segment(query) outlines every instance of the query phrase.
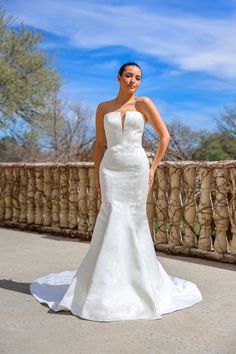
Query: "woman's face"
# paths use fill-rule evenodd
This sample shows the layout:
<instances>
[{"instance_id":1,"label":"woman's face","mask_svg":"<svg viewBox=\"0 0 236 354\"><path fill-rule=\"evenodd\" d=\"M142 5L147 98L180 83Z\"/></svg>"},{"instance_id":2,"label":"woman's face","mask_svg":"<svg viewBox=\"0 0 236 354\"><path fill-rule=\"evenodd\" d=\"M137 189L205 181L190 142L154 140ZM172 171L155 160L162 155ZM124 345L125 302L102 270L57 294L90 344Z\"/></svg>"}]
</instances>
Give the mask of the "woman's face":
<instances>
[{"instance_id":1,"label":"woman's face","mask_svg":"<svg viewBox=\"0 0 236 354\"><path fill-rule=\"evenodd\" d=\"M125 69L121 75L118 74L118 80L122 89L129 92L135 92L138 88L141 82L141 71L137 66L131 65L129 65L125 67Z\"/></svg>"}]
</instances>

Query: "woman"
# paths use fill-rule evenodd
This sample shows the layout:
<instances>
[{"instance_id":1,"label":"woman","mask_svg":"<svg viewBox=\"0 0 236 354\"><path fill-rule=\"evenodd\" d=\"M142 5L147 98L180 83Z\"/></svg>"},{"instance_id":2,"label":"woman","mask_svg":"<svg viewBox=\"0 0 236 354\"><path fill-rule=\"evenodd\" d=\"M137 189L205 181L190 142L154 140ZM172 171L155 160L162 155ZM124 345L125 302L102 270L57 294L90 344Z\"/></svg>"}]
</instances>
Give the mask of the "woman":
<instances>
[{"instance_id":1,"label":"woman","mask_svg":"<svg viewBox=\"0 0 236 354\"><path fill-rule=\"evenodd\" d=\"M130 112L130 109L142 112L144 116L145 124L146 122L146 117L160 136L160 143L154 160L149 172L149 185L151 190L155 171L167 148L170 138L168 131L157 109L149 97L135 97L134 94L137 90L141 82L142 72L138 64L134 63L129 63L122 65L117 76L120 85L120 89L118 95L114 100L102 103L98 105L96 115L96 142L94 152L95 173L96 179L96 185L97 191L101 198L101 194L99 180L99 165L104 153L106 138L104 128L104 115L108 112L114 112L121 109L122 116L121 118L122 130L124 130L125 118L125 113L126 111Z\"/></svg>"},{"instance_id":2,"label":"woman","mask_svg":"<svg viewBox=\"0 0 236 354\"><path fill-rule=\"evenodd\" d=\"M161 319L164 314L188 307L203 300L201 294L195 283L168 275L156 256L147 218L146 209L146 204L148 192L152 187L155 171L167 148L170 138L168 131L156 107L148 97L138 97L134 96L141 82L142 72L138 64L134 63L127 63L121 66L117 77L120 84L120 89L116 98L99 104L96 113L96 142L94 150L95 175L97 191L101 199L101 205L94 228L90 247L77 271L68 271L49 274L32 282L30 286L31 293L38 301L46 303L53 311L70 310L72 314L92 321L111 321L143 319ZM142 136L146 121L149 121L160 136L160 143L151 168L142 144Z\"/></svg>"}]
</instances>

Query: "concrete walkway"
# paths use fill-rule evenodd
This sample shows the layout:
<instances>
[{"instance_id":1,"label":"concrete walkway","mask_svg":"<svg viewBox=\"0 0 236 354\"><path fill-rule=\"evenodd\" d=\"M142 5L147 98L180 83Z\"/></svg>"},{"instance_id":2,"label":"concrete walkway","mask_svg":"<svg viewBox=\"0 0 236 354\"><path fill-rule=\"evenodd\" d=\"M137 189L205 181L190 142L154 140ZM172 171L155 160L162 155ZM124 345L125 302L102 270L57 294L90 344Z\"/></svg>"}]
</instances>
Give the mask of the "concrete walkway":
<instances>
[{"instance_id":1,"label":"concrete walkway","mask_svg":"<svg viewBox=\"0 0 236 354\"><path fill-rule=\"evenodd\" d=\"M194 258L168 256L159 252L157 254L159 260L169 274L195 282L202 293L203 301L191 307L168 314L163 315L161 320L146 320L111 322L96 322L82 319L64 311L55 313L46 306L36 301L29 292L29 283L34 279L52 272L77 269L90 244L44 234L25 232L0 228L0 350L0 354L82 354L170 354L234 354L236 349L236 269L235 265L226 264Z\"/></svg>"}]
</instances>

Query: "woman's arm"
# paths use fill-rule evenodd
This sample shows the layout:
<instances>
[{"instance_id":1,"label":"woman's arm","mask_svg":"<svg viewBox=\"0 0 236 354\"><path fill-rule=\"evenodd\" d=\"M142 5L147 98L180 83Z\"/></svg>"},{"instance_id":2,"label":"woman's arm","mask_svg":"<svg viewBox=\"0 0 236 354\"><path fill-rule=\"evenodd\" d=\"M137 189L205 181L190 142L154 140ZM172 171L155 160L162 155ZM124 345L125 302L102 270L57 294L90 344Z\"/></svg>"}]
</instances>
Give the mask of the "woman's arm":
<instances>
[{"instance_id":1,"label":"woman's arm","mask_svg":"<svg viewBox=\"0 0 236 354\"><path fill-rule=\"evenodd\" d=\"M164 122L161 117L159 112L155 105L149 97L144 97L143 100L144 112L148 120L151 124L152 126L158 134L160 138L160 142L153 162L151 169L155 172L159 163L165 154L166 151L170 140L170 135Z\"/></svg>"},{"instance_id":2,"label":"woman's arm","mask_svg":"<svg viewBox=\"0 0 236 354\"><path fill-rule=\"evenodd\" d=\"M157 151L156 152L150 171L149 185L151 190L151 188L153 183L154 175L154 174L159 164L159 163L165 154L166 151L170 140L170 135L164 122L161 117L159 112L155 105L150 98L146 96L146 97L143 98L143 110L148 120L151 124L152 126L158 134L160 138L160 142L159 142Z\"/></svg>"},{"instance_id":3,"label":"woman's arm","mask_svg":"<svg viewBox=\"0 0 236 354\"><path fill-rule=\"evenodd\" d=\"M95 179L96 189L100 196L101 197L100 185L99 176L99 169L100 163L104 154L106 145L106 138L105 134L103 121L104 117L104 113L103 104L101 103L97 106L96 115L96 138L94 148L94 152L93 157L94 155L95 175Z\"/></svg>"}]
</instances>

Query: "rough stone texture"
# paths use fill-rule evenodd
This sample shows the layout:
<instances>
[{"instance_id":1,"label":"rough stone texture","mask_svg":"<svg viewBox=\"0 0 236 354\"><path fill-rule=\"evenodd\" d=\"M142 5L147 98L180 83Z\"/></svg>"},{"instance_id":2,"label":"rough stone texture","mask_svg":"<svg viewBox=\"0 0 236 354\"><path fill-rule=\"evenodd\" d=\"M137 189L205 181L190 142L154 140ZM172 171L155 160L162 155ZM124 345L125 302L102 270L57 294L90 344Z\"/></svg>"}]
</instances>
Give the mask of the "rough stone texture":
<instances>
[{"instance_id":1,"label":"rough stone texture","mask_svg":"<svg viewBox=\"0 0 236 354\"><path fill-rule=\"evenodd\" d=\"M76 240L54 236L0 228L0 247L1 251L0 264L1 279L0 294L0 354L7 354L63 354L160 354L164 353L179 354L235 354L236 342L235 330L236 326L236 286L235 265L188 257L175 256L157 252L158 258L168 273L195 282L203 294L203 301L191 307L168 314L163 315L161 320L143 320L112 322L107 323L88 321L75 316L68 312L61 312L55 313L46 306L37 302L29 292L29 283L34 279L51 272L77 269L89 246L89 242L80 242Z\"/></svg>"}]
</instances>

